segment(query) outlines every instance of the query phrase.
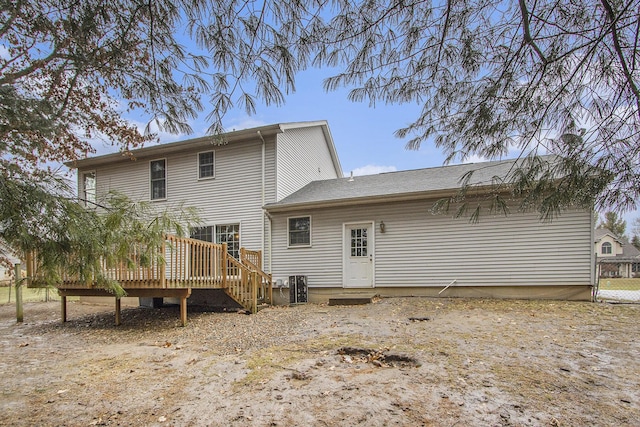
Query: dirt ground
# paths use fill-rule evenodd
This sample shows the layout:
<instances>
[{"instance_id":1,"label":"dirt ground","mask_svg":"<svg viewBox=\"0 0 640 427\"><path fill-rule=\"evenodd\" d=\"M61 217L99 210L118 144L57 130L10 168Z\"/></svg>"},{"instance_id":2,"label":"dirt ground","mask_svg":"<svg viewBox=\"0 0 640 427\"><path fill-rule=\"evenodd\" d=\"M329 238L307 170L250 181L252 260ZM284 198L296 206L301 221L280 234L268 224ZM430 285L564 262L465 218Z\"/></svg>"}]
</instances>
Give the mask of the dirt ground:
<instances>
[{"instance_id":1,"label":"dirt ground","mask_svg":"<svg viewBox=\"0 0 640 427\"><path fill-rule=\"evenodd\" d=\"M123 311L123 324L115 328L112 307L69 303L67 324L60 323L59 303L33 303L25 305L25 323L15 323L15 306L0 306L1 386L0 425L23 426L250 426L640 426L640 305L613 305L598 303L409 298L394 298L360 306L305 305L267 308L254 315L189 311L189 325L180 328L176 306L159 309L130 308Z\"/></svg>"}]
</instances>

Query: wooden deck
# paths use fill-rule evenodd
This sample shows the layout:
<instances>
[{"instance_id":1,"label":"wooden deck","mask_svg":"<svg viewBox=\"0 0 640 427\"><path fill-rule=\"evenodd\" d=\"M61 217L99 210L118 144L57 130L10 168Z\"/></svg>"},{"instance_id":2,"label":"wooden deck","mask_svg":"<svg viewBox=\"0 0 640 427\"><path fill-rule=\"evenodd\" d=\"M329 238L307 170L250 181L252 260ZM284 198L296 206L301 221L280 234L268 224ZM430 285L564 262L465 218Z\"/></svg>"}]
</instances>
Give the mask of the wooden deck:
<instances>
[{"instance_id":1,"label":"wooden deck","mask_svg":"<svg viewBox=\"0 0 640 427\"><path fill-rule=\"evenodd\" d=\"M181 319L184 326L187 320L187 310L186 299L191 295L191 289L222 289L232 298L248 310L255 313L260 303L272 304L272 276L262 271L262 255L260 251L253 251L242 248L240 252L240 260L231 257L227 252L227 245L211 243L193 239L167 235L164 243L160 249L160 254L145 265L140 267L141 251L132 248L129 263L110 264L108 260L102 260L101 273L106 279L115 281L124 289L128 296L139 297L174 297L180 299ZM66 322L66 296L114 296L109 291L99 286L94 277L84 277L63 272L60 282L55 284L62 298L62 320ZM32 255L27 258L27 275L30 287L40 287L44 281L38 274L37 257ZM120 323L120 300L116 297L116 324Z\"/></svg>"}]
</instances>

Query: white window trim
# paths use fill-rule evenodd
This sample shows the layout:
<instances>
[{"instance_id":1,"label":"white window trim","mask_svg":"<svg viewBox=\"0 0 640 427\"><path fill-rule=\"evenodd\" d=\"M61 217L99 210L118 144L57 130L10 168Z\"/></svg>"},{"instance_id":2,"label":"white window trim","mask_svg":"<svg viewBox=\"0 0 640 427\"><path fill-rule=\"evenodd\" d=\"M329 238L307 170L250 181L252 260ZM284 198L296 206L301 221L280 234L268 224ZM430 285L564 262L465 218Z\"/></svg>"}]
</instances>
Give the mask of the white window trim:
<instances>
[{"instance_id":1,"label":"white window trim","mask_svg":"<svg viewBox=\"0 0 640 427\"><path fill-rule=\"evenodd\" d=\"M213 225L213 235L214 243L221 244L217 242L217 227L220 226L238 225L239 240L238 241L238 260L240 257L240 251L243 246L242 243L243 238L242 231L242 221L221 221L217 222Z\"/></svg>"},{"instance_id":2,"label":"white window trim","mask_svg":"<svg viewBox=\"0 0 640 427\"><path fill-rule=\"evenodd\" d=\"M97 198L97 174L96 170L86 170L81 173L79 178L83 201L84 206L88 208L96 208ZM94 193L95 199L92 203L88 203L85 182L85 175L89 174L94 173L95 185L95 190L94 188L95 194Z\"/></svg>"},{"instance_id":3,"label":"white window trim","mask_svg":"<svg viewBox=\"0 0 640 427\"><path fill-rule=\"evenodd\" d=\"M217 227L220 226L238 225L239 240L238 242L239 246L239 250L243 247L242 243L243 237L242 230L243 226L242 221L236 221L220 221L213 223L204 223L201 225L192 228L211 227L212 231L212 237L213 241L209 243L221 244L216 241L217 233ZM191 228L189 231L191 235Z\"/></svg>"},{"instance_id":4,"label":"white window trim","mask_svg":"<svg viewBox=\"0 0 640 427\"><path fill-rule=\"evenodd\" d=\"M197 153L197 178L199 181L203 181L215 179L216 175L216 154L215 150L205 150L207 151L202 151ZM206 153L210 153L209 152L213 153L213 176L207 177L201 177L200 174L200 154Z\"/></svg>"},{"instance_id":5,"label":"white window trim","mask_svg":"<svg viewBox=\"0 0 640 427\"><path fill-rule=\"evenodd\" d=\"M168 162L166 158L158 158L149 160L149 166L148 171L149 175L149 201L154 202L167 201L168 189ZM165 171L165 175L164 179L165 183L165 198L155 198L157 199L152 198L153 193L152 190L151 163L155 162L160 161L164 160Z\"/></svg>"},{"instance_id":6,"label":"white window trim","mask_svg":"<svg viewBox=\"0 0 640 427\"><path fill-rule=\"evenodd\" d=\"M286 224L287 233L286 234L287 244L287 248L295 249L300 248L308 248L312 247L312 237L313 223L311 215L297 215L295 216L287 217ZM309 244L305 245L300 244L294 245L290 245L290 237L289 220L297 218L306 218L307 216L309 219Z\"/></svg>"}]
</instances>

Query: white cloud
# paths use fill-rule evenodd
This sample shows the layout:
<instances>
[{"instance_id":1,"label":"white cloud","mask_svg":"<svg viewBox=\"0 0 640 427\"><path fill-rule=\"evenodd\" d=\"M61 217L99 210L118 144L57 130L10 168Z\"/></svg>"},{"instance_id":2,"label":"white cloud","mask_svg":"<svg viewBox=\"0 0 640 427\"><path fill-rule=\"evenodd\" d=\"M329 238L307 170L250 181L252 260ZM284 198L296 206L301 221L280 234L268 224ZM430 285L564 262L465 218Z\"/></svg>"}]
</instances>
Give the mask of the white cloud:
<instances>
[{"instance_id":1,"label":"white cloud","mask_svg":"<svg viewBox=\"0 0 640 427\"><path fill-rule=\"evenodd\" d=\"M0 45L0 58L5 59L9 59L9 52L5 45L1 44Z\"/></svg>"},{"instance_id":2,"label":"white cloud","mask_svg":"<svg viewBox=\"0 0 640 427\"><path fill-rule=\"evenodd\" d=\"M267 125L265 122L252 117L245 116L236 120L232 120L229 124L224 125L226 131L228 132L259 127Z\"/></svg>"},{"instance_id":3,"label":"white cloud","mask_svg":"<svg viewBox=\"0 0 640 427\"><path fill-rule=\"evenodd\" d=\"M353 170L353 175L355 176L370 175L388 172L393 172L397 171L396 166L371 165L365 165L367 166L360 167ZM349 176L350 172L345 174L345 176Z\"/></svg>"},{"instance_id":4,"label":"white cloud","mask_svg":"<svg viewBox=\"0 0 640 427\"><path fill-rule=\"evenodd\" d=\"M460 163L464 164L473 163L478 163L485 162L488 160L487 159L481 156L474 154L465 159Z\"/></svg>"},{"instance_id":5,"label":"white cloud","mask_svg":"<svg viewBox=\"0 0 640 427\"><path fill-rule=\"evenodd\" d=\"M172 142L185 139L198 137L200 135L189 135L181 133L175 134L169 132L163 131L159 131L158 125L155 121L151 121L148 126L151 133L155 134L156 138L162 143ZM127 119L130 123L137 127L138 131L143 135L148 124L137 120L133 120Z\"/></svg>"}]
</instances>

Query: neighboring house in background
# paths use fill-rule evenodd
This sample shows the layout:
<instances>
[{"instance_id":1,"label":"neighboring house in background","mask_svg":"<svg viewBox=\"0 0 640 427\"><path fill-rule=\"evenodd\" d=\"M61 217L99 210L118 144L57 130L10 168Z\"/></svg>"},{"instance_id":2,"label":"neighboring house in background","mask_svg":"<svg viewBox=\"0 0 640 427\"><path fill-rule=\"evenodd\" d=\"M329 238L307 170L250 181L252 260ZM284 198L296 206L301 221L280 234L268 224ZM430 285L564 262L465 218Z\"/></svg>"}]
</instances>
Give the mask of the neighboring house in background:
<instances>
[{"instance_id":1,"label":"neighboring house in background","mask_svg":"<svg viewBox=\"0 0 640 427\"><path fill-rule=\"evenodd\" d=\"M6 256L11 264L10 268L0 263L0 285L10 284L13 279L13 271L16 263L21 263L20 259L15 255L14 251L8 248L4 243L0 242L0 252ZM24 265L21 266L24 268Z\"/></svg>"},{"instance_id":2,"label":"neighboring house in background","mask_svg":"<svg viewBox=\"0 0 640 427\"><path fill-rule=\"evenodd\" d=\"M625 278L640 277L640 251L625 239L618 236L606 228L597 228L594 233L595 243L595 251L598 262L598 277L620 277Z\"/></svg>"},{"instance_id":3,"label":"neighboring house in background","mask_svg":"<svg viewBox=\"0 0 640 427\"><path fill-rule=\"evenodd\" d=\"M477 224L470 224L468 218L453 219L451 214L432 215L431 208L438 199L456 194L464 173L474 170L473 182L480 184L474 191L481 193L488 189L493 177L505 174L515 165L513 160L451 166L344 178L327 122L322 121L271 125L227 133L219 139L207 137L149 147L133 151L134 162L119 153L80 160L69 165L78 169L79 191L88 200L99 200L108 190L118 190L137 200L148 200L167 207L182 203L199 208L204 225L191 233L194 238L227 244L232 256L239 246L262 251L264 270L272 275L277 286L286 287L291 276L306 276L309 300L319 302L335 297L412 295L523 298L590 299L594 279L593 234L593 216L589 210L569 210L550 223L541 223L537 212L521 213L514 212L507 216L484 213ZM217 140L226 141L225 145L214 145Z\"/></svg>"}]
</instances>

